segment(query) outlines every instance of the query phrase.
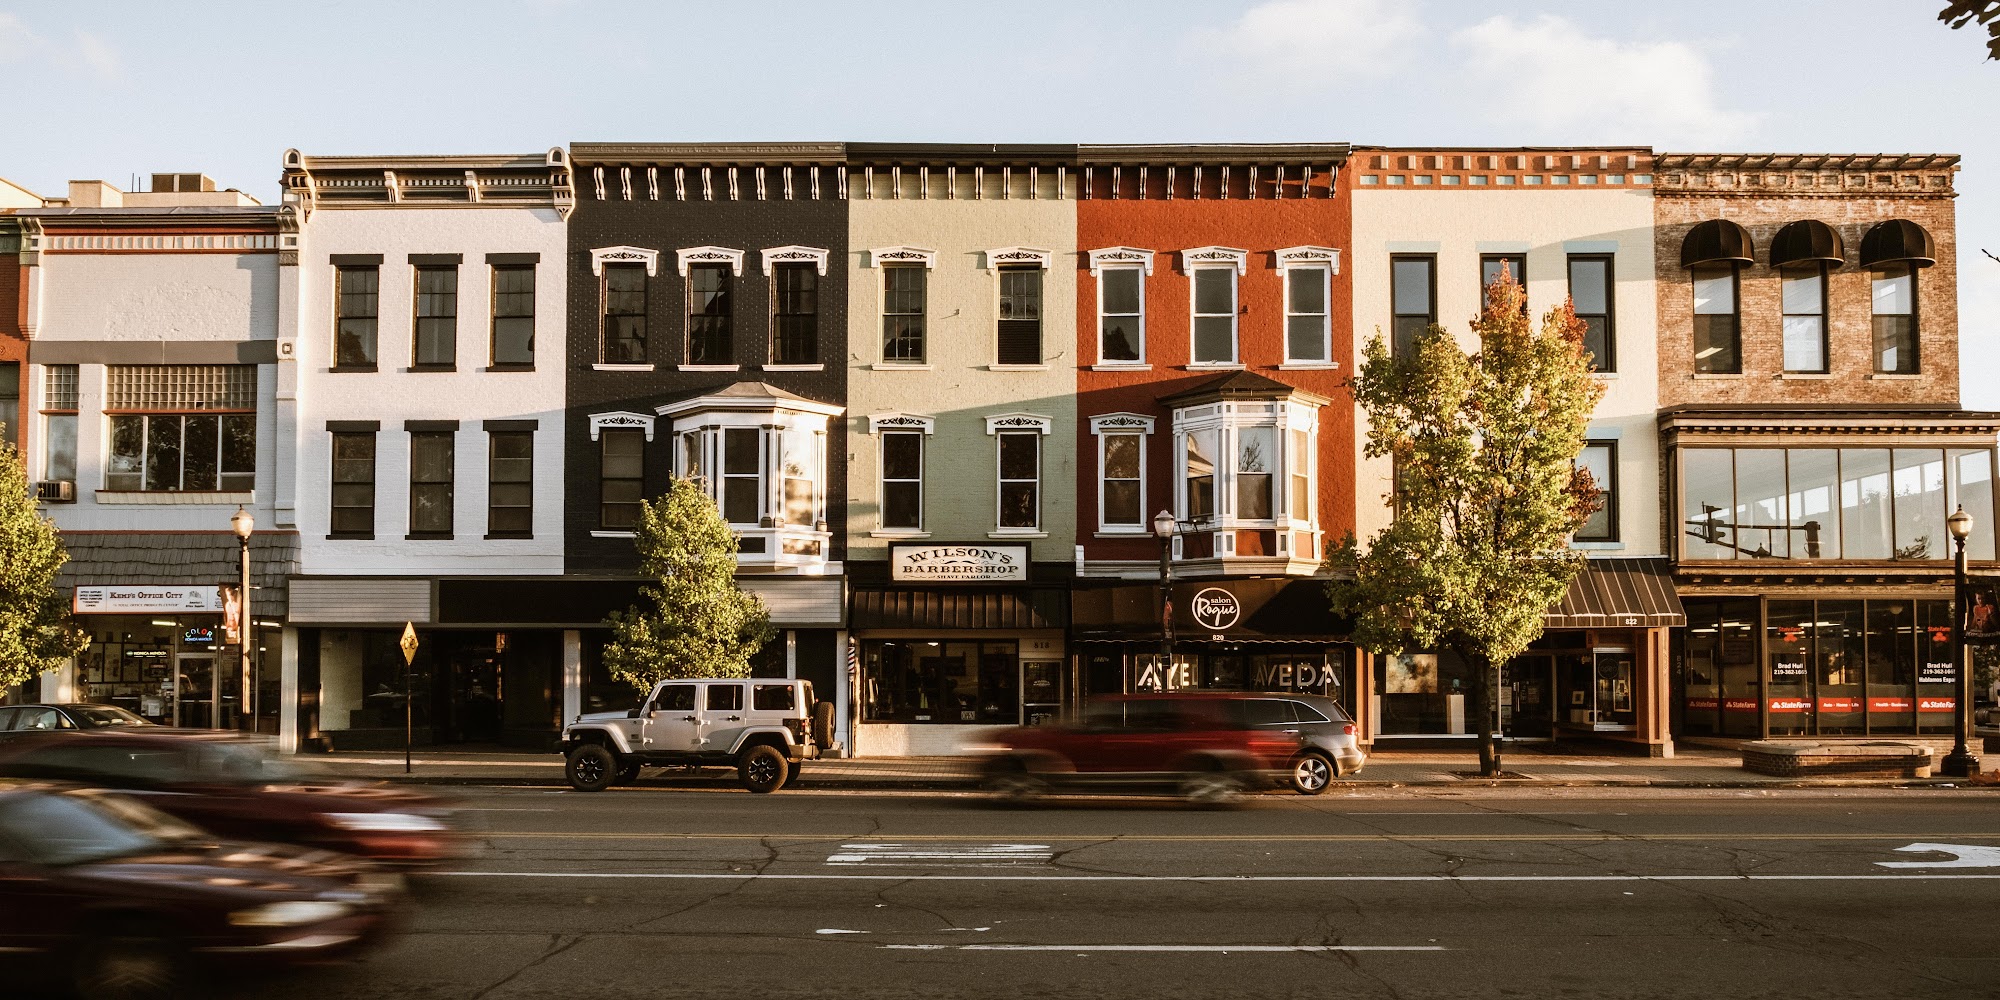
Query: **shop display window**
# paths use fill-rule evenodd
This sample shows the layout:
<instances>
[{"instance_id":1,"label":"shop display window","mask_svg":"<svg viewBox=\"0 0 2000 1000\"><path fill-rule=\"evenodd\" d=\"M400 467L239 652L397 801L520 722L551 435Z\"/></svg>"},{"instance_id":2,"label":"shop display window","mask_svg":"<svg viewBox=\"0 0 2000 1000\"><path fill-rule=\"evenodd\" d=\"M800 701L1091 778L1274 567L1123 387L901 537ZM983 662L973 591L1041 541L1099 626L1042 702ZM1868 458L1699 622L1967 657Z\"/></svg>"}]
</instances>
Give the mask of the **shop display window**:
<instances>
[{"instance_id":1,"label":"shop display window","mask_svg":"<svg viewBox=\"0 0 2000 1000\"><path fill-rule=\"evenodd\" d=\"M1019 724L1020 715L1018 642L1012 641L986 641L867 640L862 643L864 698L867 721L925 724Z\"/></svg>"}]
</instances>

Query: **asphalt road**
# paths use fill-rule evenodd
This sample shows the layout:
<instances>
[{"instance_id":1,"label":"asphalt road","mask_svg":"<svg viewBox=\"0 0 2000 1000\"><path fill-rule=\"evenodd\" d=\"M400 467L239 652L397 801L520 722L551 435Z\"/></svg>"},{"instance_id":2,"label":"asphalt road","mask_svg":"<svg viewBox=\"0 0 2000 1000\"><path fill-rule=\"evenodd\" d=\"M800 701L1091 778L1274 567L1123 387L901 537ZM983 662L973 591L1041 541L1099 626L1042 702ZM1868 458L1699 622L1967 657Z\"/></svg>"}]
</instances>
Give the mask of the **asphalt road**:
<instances>
[{"instance_id":1,"label":"asphalt road","mask_svg":"<svg viewBox=\"0 0 2000 1000\"><path fill-rule=\"evenodd\" d=\"M227 996L490 998L511 997L1469 997L1992 997L2000 986L2000 793L1910 791L1521 794L1433 793L1263 797L1232 811L1195 811L1164 800L1079 799L1030 809L999 809L960 795L784 792L772 796L653 787L586 795L564 791L486 790L465 794L463 817L485 835L482 854L419 884L421 905L402 937L362 961L234 987ZM1963 851L1901 850L1912 845L1954 845Z\"/></svg>"}]
</instances>

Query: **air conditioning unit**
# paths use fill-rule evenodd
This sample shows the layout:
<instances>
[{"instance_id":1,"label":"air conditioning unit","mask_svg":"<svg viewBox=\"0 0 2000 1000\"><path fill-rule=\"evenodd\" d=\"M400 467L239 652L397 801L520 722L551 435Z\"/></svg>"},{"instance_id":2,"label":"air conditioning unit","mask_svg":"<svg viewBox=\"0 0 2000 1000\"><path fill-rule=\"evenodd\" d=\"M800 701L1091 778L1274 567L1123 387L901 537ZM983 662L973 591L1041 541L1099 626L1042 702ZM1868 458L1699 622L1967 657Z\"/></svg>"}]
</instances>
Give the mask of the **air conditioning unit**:
<instances>
[{"instance_id":1,"label":"air conditioning unit","mask_svg":"<svg viewBox=\"0 0 2000 1000\"><path fill-rule=\"evenodd\" d=\"M69 480L52 480L34 482L34 495L37 500L47 502L75 502L75 483Z\"/></svg>"}]
</instances>

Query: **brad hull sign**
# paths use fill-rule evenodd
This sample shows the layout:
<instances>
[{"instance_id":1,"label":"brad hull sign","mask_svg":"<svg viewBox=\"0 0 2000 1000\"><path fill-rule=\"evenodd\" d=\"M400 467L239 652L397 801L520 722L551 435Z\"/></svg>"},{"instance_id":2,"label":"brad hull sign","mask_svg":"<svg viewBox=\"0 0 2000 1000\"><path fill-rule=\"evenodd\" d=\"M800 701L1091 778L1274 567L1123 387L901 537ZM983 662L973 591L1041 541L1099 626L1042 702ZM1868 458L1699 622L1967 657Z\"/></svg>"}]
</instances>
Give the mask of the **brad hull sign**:
<instances>
[{"instance_id":1,"label":"brad hull sign","mask_svg":"<svg viewBox=\"0 0 2000 1000\"><path fill-rule=\"evenodd\" d=\"M899 545L891 548L891 580L898 582L946 582L1021 583L1027 581L1028 547L1019 545Z\"/></svg>"}]
</instances>

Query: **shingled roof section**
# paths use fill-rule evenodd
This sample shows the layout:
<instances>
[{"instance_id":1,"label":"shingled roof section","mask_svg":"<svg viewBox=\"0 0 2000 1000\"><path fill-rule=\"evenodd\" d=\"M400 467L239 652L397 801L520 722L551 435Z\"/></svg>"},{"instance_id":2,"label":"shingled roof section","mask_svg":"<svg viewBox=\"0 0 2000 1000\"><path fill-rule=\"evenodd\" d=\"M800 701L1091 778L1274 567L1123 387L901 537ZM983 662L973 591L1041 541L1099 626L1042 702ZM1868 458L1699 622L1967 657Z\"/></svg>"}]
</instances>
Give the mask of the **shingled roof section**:
<instances>
[{"instance_id":1,"label":"shingled roof section","mask_svg":"<svg viewBox=\"0 0 2000 1000\"><path fill-rule=\"evenodd\" d=\"M58 577L59 592L68 595L77 585L207 585L234 582L239 576L239 545L234 535L228 532L65 532L62 539L70 557ZM299 540L296 532L258 532L251 537L251 582L259 604L284 595L288 577L299 573Z\"/></svg>"}]
</instances>

